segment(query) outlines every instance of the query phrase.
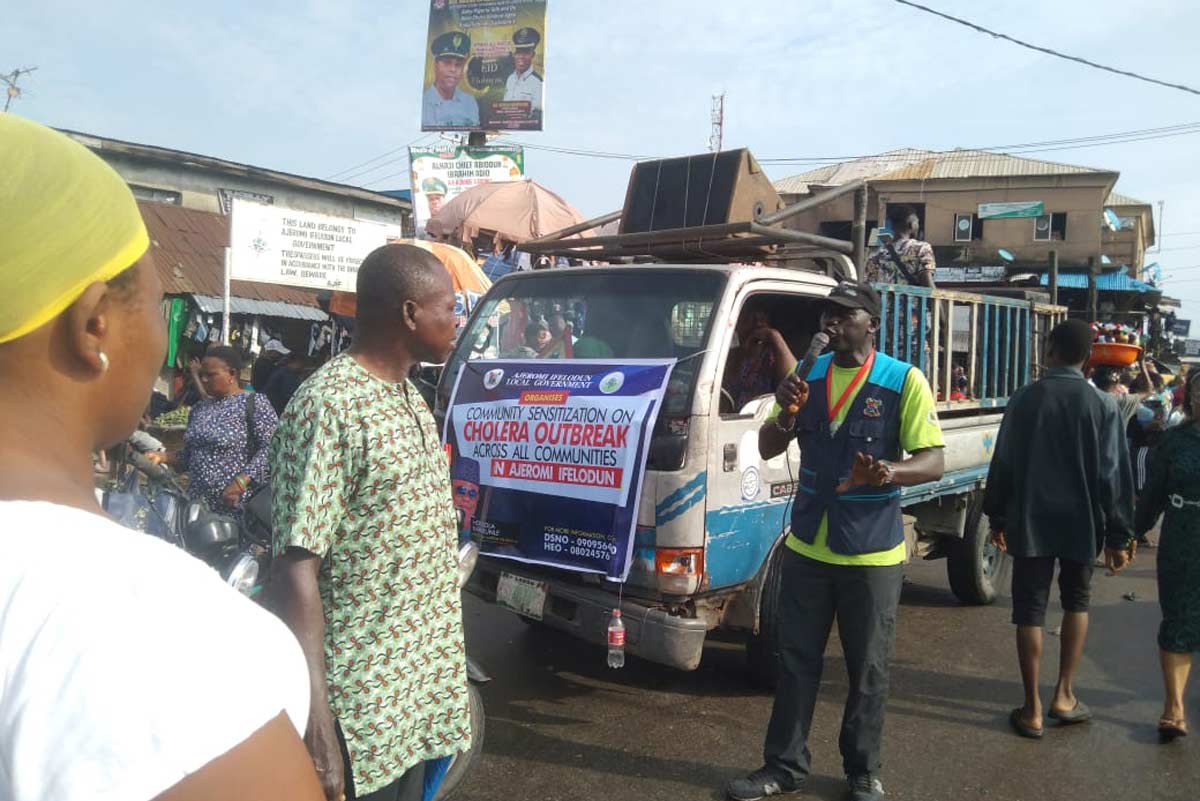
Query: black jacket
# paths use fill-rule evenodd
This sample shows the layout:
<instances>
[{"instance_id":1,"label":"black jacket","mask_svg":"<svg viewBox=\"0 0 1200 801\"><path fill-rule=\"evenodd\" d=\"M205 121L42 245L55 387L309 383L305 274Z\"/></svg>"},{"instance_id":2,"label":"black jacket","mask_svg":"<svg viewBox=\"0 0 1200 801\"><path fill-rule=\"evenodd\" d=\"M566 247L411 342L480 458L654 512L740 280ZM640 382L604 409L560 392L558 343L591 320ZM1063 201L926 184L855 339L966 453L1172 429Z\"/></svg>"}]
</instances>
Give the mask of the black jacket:
<instances>
[{"instance_id":1,"label":"black jacket","mask_svg":"<svg viewBox=\"0 0 1200 801\"><path fill-rule=\"evenodd\" d=\"M1076 368L1052 368L1039 380L1016 391L1008 403L990 467L983 506L993 530L1004 530L1009 551L1015 557L1051 556L1090 564L1102 546L1124 547L1132 535L1133 485L1124 431L1115 401L1095 388Z\"/></svg>"}]
</instances>

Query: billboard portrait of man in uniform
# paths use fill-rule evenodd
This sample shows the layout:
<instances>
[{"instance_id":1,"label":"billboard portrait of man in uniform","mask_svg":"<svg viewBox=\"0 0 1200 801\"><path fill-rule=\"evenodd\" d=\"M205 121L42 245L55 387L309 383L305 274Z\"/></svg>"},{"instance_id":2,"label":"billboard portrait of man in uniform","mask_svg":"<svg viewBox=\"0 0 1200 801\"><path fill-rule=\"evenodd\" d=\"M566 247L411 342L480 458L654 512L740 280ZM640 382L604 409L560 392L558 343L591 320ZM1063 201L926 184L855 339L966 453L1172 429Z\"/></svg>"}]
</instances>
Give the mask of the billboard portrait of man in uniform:
<instances>
[{"instance_id":1,"label":"billboard portrait of man in uniform","mask_svg":"<svg viewBox=\"0 0 1200 801\"><path fill-rule=\"evenodd\" d=\"M530 27L522 27L513 34L513 49L514 71L507 79L503 101L530 101L532 113L540 112L542 105L543 81L542 76L532 69L537 47L541 40L541 36L538 31Z\"/></svg>"},{"instance_id":2,"label":"billboard portrait of man in uniform","mask_svg":"<svg viewBox=\"0 0 1200 801\"><path fill-rule=\"evenodd\" d=\"M428 205L430 218L439 211L442 204L448 191L446 184L441 180L435 177L431 177L425 179L421 184L421 191L426 197Z\"/></svg>"},{"instance_id":3,"label":"billboard portrait of man in uniform","mask_svg":"<svg viewBox=\"0 0 1200 801\"><path fill-rule=\"evenodd\" d=\"M423 94L422 115L422 129L427 130L478 127L480 122L478 103L473 95L459 88L471 50L471 38L467 33L452 31L438 35L431 44L431 53L434 59L434 78Z\"/></svg>"}]
</instances>

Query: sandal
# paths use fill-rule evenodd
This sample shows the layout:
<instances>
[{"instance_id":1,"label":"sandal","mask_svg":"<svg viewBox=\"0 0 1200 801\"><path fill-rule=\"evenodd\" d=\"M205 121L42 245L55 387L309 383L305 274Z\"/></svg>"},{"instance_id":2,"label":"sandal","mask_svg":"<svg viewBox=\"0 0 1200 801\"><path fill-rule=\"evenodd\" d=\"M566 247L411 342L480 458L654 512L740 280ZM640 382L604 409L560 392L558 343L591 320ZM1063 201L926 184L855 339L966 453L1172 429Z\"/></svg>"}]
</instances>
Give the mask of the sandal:
<instances>
[{"instance_id":1,"label":"sandal","mask_svg":"<svg viewBox=\"0 0 1200 801\"><path fill-rule=\"evenodd\" d=\"M1164 717L1159 720L1157 729L1162 743L1170 742L1189 735L1186 719L1173 719Z\"/></svg>"},{"instance_id":2,"label":"sandal","mask_svg":"<svg viewBox=\"0 0 1200 801\"><path fill-rule=\"evenodd\" d=\"M1009 723L1016 733L1022 737L1030 739L1041 739L1044 734L1044 728L1035 728L1025 723L1022 719L1023 708L1016 708L1012 710L1009 719Z\"/></svg>"},{"instance_id":3,"label":"sandal","mask_svg":"<svg viewBox=\"0 0 1200 801\"><path fill-rule=\"evenodd\" d=\"M1070 710L1059 712L1052 710L1046 715L1050 718L1057 721L1061 725L1070 725L1082 723L1091 719L1092 714L1089 708L1081 701L1077 700L1075 706Z\"/></svg>"}]
</instances>

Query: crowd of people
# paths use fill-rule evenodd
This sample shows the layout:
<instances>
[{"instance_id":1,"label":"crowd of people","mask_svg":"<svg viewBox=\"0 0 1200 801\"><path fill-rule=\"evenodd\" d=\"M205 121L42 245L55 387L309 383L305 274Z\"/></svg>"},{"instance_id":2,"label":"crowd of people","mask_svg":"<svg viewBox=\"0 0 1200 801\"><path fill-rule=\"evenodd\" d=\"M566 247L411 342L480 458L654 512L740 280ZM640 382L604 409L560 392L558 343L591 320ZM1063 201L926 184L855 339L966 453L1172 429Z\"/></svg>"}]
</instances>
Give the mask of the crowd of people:
<instances>
[{"instance_id":1,"label":"crowd of people","mask_svg":"<svg viewBox=\"0 0 1200 801\"><path fill-rule=\"evenodd\" d=\"M270 488L275 559L265 607L233 592L206 566L156 538L133 536L102 514L93 491L92 454L124 441L142 417L167 345L160 284L136 201L120 177L87 149L55 131L1 114L0 211L8 226L0 250L0 530L5 554L0 573L0 797L17 801L84 798L428 801L453 755L471 745L465 654L455 552L459 533L451 475L430 410L409 378L416 364L445 362L455 337L455 297L448 273L431 253L411 245L386 244L360 265L354 345L302 380L286 348L269 346L246 391L240 352L212 346L198 367L194 403L181 450L152 457L187 471L192 494L233 513ZM746 309L726 378L733 405L774 390L775 407L758 433L759 455L769 460L796 441L804 457L783 549L778 688L765 736L763 767L727 785L728 796L743 801L801 789L812 768L808 744L829 634L836 620L850 679L839 744L851 799L880 801L884 714L906 552L899 489L941 478L944 442L933 393L921 369L876 351L881 297L868 283L836 285L819 309L830 347L806 375L761 308ZM1165 740L1189 733L1183 697L1200 627L1200 375L1192 374L1172 398L1147 364L1128 383L1108 369L1084 377L1093 335L1083 322L1068 319L1049 334L1045 375L1013 394L1000 429L983 502L995 542L1013 557L1013 617L1024 698L1009 722L1021 737L1043 738L1047 719L1071 726L1093 716L1074 683L1087 633L1092 573L1098 554L1113 573L1125 568L1162 515L1157 572L1162 621L1157 638L1166 696L1157 728ZM577 310L553 309L526 324L522 348L541 356L556 342L579 358L603 352L604 309L590 307L581 337L574 334ZM1064 614L1058 679L1049 705L1042 704L1039 675L1045 617L1056 569ZM267 678L250 693L232 693L212 676L226 674L229 652ZM901 249L926 273L918 244Z\"/></svg>"}]
</instances>

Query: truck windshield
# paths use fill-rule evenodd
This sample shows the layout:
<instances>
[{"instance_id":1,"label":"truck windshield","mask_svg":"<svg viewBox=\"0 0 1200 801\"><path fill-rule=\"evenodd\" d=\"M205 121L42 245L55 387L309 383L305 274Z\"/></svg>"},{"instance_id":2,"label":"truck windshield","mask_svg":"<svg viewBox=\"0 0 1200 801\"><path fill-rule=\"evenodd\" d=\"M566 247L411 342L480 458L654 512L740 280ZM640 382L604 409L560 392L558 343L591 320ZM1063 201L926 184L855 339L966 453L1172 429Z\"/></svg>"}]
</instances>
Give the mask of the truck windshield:
<instances>
[{"instance_id":1,"label":"truck windshield","mask_svg":"<svg viewBox=\"0 0 1200 801\"><path fill-rule=\"evenodd\" d=\"M685 271L606 271L598 267L595 273L559 274L540 272L505 281L488 294L461 335L444 374L438 398L439 411L446 409L453 383L464 361L505 358L538 359L631 359L674 358L680 360L673 371L655 432L655 440L662 440L668 432L677 432L686 442L686 424L677 420L688 417L702 351L706 350L712 315L727 279L718 272ZM655 457L652 443L651 467L664 460ZM657 469L672 469L666 464L659 464ZM672 455L664 461L674 463L677 459Z\"/></svg>"}]
</instances>

